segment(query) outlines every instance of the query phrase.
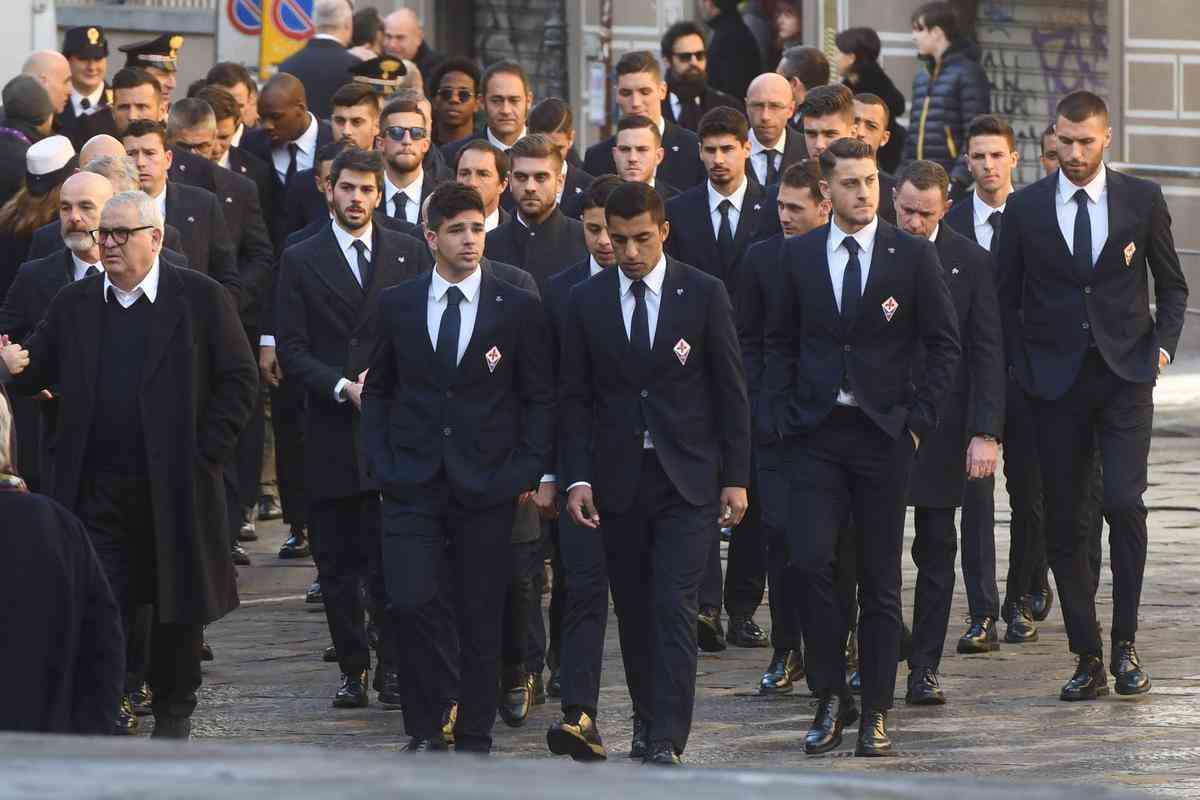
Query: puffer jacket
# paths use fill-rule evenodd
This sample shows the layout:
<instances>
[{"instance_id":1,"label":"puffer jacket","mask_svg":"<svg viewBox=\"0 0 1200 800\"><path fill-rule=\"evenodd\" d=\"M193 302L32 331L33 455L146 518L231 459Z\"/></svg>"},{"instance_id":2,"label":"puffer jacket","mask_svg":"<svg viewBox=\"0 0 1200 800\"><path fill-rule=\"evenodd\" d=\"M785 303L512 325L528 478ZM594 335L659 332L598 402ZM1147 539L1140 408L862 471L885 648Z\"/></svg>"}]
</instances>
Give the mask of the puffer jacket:
<instances>
[{"instance_id":1,"label":"puffer jacket","mask_svg":"<svg viewBox=\"0 0 1200 800\"><path fill-rule=\"evenodd\" d=\"M905 160L926 159L939 163L950 173L951 181L960 186L968 186L971 180L962 155L967 127L974 116L990 112L990 83L979 61L980 49L975 43L955 43L944 53L941 63L936 65L926 58L925 69L918 71L914 79L911 108L911 122L905 145Z\"/></svg>"}]
</instances>

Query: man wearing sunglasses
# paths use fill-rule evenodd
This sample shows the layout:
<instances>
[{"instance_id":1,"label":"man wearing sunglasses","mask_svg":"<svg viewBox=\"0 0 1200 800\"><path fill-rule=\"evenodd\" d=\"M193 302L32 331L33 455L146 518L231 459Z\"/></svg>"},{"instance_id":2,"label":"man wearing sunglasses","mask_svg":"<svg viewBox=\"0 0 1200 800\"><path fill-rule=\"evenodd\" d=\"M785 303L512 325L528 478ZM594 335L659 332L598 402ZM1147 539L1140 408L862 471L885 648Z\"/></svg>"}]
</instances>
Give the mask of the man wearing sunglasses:
<instances>
[{"instance_id":1,"label":"man wearing sunglasses","mask_svg":"<svg viewBox=\"0 0 1200 800\"><path fill-rule=\"evenodd\" d=\"M402 220L414 225L419 223L421 202L437 187L437 176L425 173L423 161L430 146L429 120L418 104L405 100L392 100L384 109L380 117L380 149L384 156L385 168L382 209L386 216Z\"/></svg>"},{"instance_id":2,"label":"man wearing sunglasses","mask_svg":"<svg viewBox=\"0 0 1200 800\"><path fill-rule=\"evenodd\" d=\"M446 164L454 164L459 151L470 139L483 138L506 152L520 139L526 135L526 122L529 111L533 104L533 96L528 77L523 67L515 61L500 61L487 68L482 80L483 98L486 124L481 132L443 147Z\"/></svg>"},{"instance_id":3,"label":"man wearing sunglasses","mask_svg":"<svg viewBox=\"0 0 1200 800\"><path fill-rule=\"evenodd\" d=\"M481 73L477 64L469 59L453 58L443 63L433 75L430 84L434 89L432 97L433 123L433 143L439 147L473 136L475 128L475 117L478 110L478 97Z\"/></svg>"},{"instance_id":4,"label":"man wearing sunglasses","mask_svg":"<svg viewBox=\"0 0 1200 800\"><path fill-rule=\"evenodd\" d=\"M708 79L708 57L703 30L694 22L685 20L673 24L663 36L661 42L662 57L668 64L667 83L669 94L662 102L662 116L694 132L705 113L718 106L728 106L744 112L745 108L740 98L744 93L737 95L728 94L710 85ZM684 190L691 185L675 184Z\"/></svg>"}]
</instances>

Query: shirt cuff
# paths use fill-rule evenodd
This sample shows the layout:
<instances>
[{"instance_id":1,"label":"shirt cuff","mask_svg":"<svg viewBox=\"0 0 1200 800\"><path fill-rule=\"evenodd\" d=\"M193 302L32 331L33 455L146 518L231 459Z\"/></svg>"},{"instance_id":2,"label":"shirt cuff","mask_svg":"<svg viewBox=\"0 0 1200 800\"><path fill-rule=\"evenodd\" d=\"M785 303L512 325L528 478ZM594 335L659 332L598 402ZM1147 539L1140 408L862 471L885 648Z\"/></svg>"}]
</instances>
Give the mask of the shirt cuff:
<instances>
[{"instance_id":1,"label":"shirt cuff","mask_svg":"<svg viewBox=\"0 0 1200 800\"><path fill-rule=\"evenodd\" d=\"M351 383L347 378L341 378L334 387L334 394L335 400L339 403L343 403L347 402L347 398L343 397L341 393L343 388Z\"/></svg>"},{"instance_id":2,"label":"shirt cuff","mask_svg":"<svg viewBox=\"0 0 1200 800\"><path fill-rule=\"evenodd\" d=\"M1160 347L1160 353L1167 357L1167 364L1170 365L1172 360L1170 353L1163 348Z\"/></svg>"},{"instance_id":3,"label":"shirt cuff","mask_svg":"<svg viewBox=\"0 0 1200 800\"><path fill-rule=\"evenodd\" d=\"M579 481L570 485L567 489L568 493L575 488L579 486L586 486L591 488L591 483L584 481Z\"/></svg>"},{"instance_id":4,"label":"shirt cuff","mask_svg":"<svg viewBox=\"0 0 1200 800\"><path fill-rule=\"evenodd\" d=\"M259 342L260 347L276 347L275 339L274 335L261 335Z\"/></svg>"},{"instance_id":5,"label":"shirt cuff","mask_svg":"<svg viewBox=\"0 0 1200 800\"><path fill-rule=\"evenodd\" d=\"M539 483L543 484L546 483L557 483L557 476L553 474L544 474L541 478Z\"/></svg>"}]
</instances>

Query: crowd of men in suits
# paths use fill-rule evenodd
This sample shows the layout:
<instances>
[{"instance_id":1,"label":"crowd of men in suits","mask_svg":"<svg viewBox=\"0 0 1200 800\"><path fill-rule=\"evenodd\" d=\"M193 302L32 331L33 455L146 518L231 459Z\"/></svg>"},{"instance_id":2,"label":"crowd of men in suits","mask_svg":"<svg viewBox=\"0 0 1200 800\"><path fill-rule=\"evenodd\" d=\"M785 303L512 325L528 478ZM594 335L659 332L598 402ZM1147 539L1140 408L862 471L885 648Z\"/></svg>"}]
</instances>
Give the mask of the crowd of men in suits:
<instances>
[{"instance_id":1,"label":"crowd of men in suits","mask_svg":"<svg viewBox=\"0 0 1200 800\"><path fill-rule=\"evenodd\" d=\"M1096 606L1101 518L1110 521L1114 599L1109 670L1120 695L1151 689L1134 644L1146 550L1145 480L1156 374L1175 357L1187 294L1161 189L1104 166L1111 131L1103 99L1081 90L1062 97L1047 142L1057 161L1042 180L1015 192L1016 138L1003 118L982 114L971 123L963 149L974 189L951 207L948 172L934 161L908 161L892 176L876 164L892 121L886 101L811 77L814 55L789 51L778 71L747 77L743 98L707 88L705 32L687 22L666 31L661 53L627 52L616 63L617 132L577 156L571 107L558 98L535 99L522 65L433 58L407 11L384 36L413 52L352 61L346 3L318 2L318 36L294 62L260 86L238 64L219 63L181 98L173 81L183 39L170 34L127 48L128 63L104 86L107 41L99 27L72 29L63 40L70 87L56 107L57 135L29 147L26 183L58 180L59 218L40 229L0 308L0 388L39 399L23 450L41 456L36 488L62 506L37 518L78 517L111 590L121 687L78 700L109 705L77 716L23 710L17 728L137 731L139 716L154 715L154 736L188 738L207 647L202 629L238 606L234 563L249 563L237 541L252 537L269 413L288 557L314 556L318 574L308 596L323 605L339 674L334 708L401 707L409 752L489 752L496 715L518 727L547 696L561 698L562 716L546 733L549 750L584 762L608 758L598 725L601 668L610 590L634 718L630 757L661 766L679 765L691 730L698 650L771 647L758 692L786 695L803 679L818 701L805 752L829 753L858 719L856 756L893 755L888 725L900 660L908 660L907 703L946 703L937 677L953 599L958 507L970 620L957 652L984 655L1000 646L1034 641L1052 603L1046 565L1053 571L1076 667L1060 698L1087 701L1109 692ZM993 481L1001 449L1014 521L1003 604L995 576ZM914 507L917 580L910 632L899 599L906 508ZM540 612L547 557L554 569L549 626ZM770 586L770 634L752 619ZM0 487L26 485L1 458ZM431 99L404 79L417 68ZM721 532L733 530L722 575Z\"/></svg>"}]
</instances>

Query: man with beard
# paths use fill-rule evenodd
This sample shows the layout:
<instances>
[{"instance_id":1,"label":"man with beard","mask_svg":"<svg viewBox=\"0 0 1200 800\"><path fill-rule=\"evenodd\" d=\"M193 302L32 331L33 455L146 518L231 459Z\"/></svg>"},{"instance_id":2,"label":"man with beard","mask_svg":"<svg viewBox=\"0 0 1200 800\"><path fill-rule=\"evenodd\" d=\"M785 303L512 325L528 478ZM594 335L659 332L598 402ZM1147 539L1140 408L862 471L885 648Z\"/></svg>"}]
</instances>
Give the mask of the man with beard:
<instances>
[{"instance_id":1,"label":"man with beard","mask_svg":"<svg viewBox=\"0 0 1200 800\"><path fill-rule=\"evenodd\" d=\"M563 185L556 200L562 206L569 200L581 203L584 192L595 177L569 161L574 149L575 133L570 105L560 98L552 97L541 101L531 109L528 122L528 132L532 134L544 134L556 148L563 159ZM511 193L502 196L502 201L510 211L516 205Z\"/></svg>"},{"instance_id":2,"label":"man with beard","mask_svg":"<svg viewBox=\"0 0 1200 800\"><path fill-rule=\"evenodd\" d=\"M661 100L663 117L695 132L702 117L713 108L725 106L744 112L745 107L741 98L745 94L732 95L710 86L707 79L708 53L702 29L694 22L685 20L673 24L664 34L661 41L661 53L668 66L667 81L669 94Z\"/></svg>"},{"instance_id":3,"label":"man with beard","mask_svg":"<svg viewBox=\"0 0 1200 800\"><path fill-rule=\"evenodd\" d=\"M380 116L380 145L386 166L381 209L386 216L403 220L414 225L419 224L421 203L437 186L437 176L425 172L422 163L430 146L430 133L429 120L417 104L407 100L392 100L383 110Z\"/></svg>"},{"instance_id":4,"label":"man with beard","mask_svg":"<svg viewBox=\"0 0 1200 800\"><path fill-rule=\"evenodd\" d=\"M785 79L776 73L764 73L753 80L746 94L747 115L749 119L751 152L746 169L746 175L764 188L779 183L780 176L789 166L807 158L807 150L801 132L792 130L788 124L795 111L792 92Z\"/></svg>"},{"instance_id":5,"label":"man with beard","mask_svg":"<svg viewBox=\"0 0 1200 800\"><path fill-rule=\"evenodd\" d=\"M335 217L325 230L283 251L278 282L277 330L279 362L284 373L304 386L308 400L305 437L305 486L309 498L308 517L328 622L343 679L332 701L335 708L366 707L370 661L360 584L368 582L374 621L380 626L381 656L392 651L393 631L383 610L387 606L380 569L380 513L378 484L367 473L358 429L363 382L377 333L379 296L384 289L417 275L427 262L424 245L411 237L373 225L372 214L381 201L385 174L381 154L350 148L334 159L326 191ZM392 664L377 667L386 673Z\"/></svg>"},{"instance_id":6,"label":"man with beard","mask_svg":"<svg viewBox=\"0 0 1200 800\"><path fill-rule=\"evenodd\" d=\"M460 150L456 167L456 182L470 186L478 191L484 203L485 215L485 232L489 233L511 220L511 214L500 206L500 196L508 189L511 161L507 153L484 140L473 140Z\"/></svg>"},{"instance_id":7,"label":"man with beard","mask_svg":"<svg viewBox=\"0 0 1200 800\"><path fill-rule=\"evenodd\" d=\"M507 152L520 139L526 135L526 123L529 110L533 104L533 96L527 73L521 65L513 61L499 61L488 67L483 76L482 83L485 118L485 126L483 131L446 145L442 148L446 163L453 164L460 149L471 139L483 138Z\"/></svg>"},{"instance_id":8,"label":"man with beard","mask_svg":"<svg viewBox=\"0 0 1200 800\"><path fill-rule=\"evenodd\" d=\"M433 141L436 146L443 147L452 142L471 137L475 129L475 117L478 110L480 80L482 74L478 65L472 59L452 58L442 62L428 83L432 91L433 129Z\"/></svg>"},{"instance_id":9,"label":"man with beard","mask_svg":"<svg viewBox=\"0 0 1200 800\"><path fill-rule=\"evenodd\" d=\"M633 51L623 55L616 65L617 85L617 102L622 117L643 116L653 121L659 132L664 153L664 157L656 172L656 176L681 191L704 182L704 168L699 158L698 141L694 133L664 118L664 102L667 96L667 85L663 82L660 63L650 51ZM613 150L617 139L613 136L589 147L585 155L583 170L593 175L616 174L616 168Z\"/></svg>"},{"instance_id":10,"label":"man with beard","mask_svg":"<svg viewBox=\"0 0 1200 800\"><path fill-rule=\"evenodd\" d=\"M840 84L831 84L808 91L804 106L804 131L806 146L811 158L817 158L832 142L842 138L857 138L862 140L855 123L856 107L853 95L848 88ZM880 170L878 176L880 197L891 198L895 185L894 177ZM886 202L876 210L880 217L891 224L895 224L895 210L892 202ZM877 149L866 142L871 149L872 157L877 157Z\"/></svg>"}]
</instances>

